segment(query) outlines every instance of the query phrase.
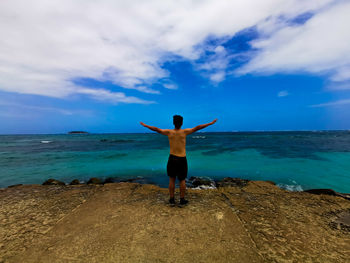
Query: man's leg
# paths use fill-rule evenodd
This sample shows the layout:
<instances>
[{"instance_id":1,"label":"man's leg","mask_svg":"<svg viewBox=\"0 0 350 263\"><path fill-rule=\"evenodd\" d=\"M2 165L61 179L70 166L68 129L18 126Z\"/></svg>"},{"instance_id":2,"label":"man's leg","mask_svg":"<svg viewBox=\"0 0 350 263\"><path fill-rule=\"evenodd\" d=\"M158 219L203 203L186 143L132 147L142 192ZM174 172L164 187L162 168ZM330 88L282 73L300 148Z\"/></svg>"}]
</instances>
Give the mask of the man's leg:
<instances>
[{"instance_id":1,"label":"man's leg","mask_svg":"<svg viewBox=\"0 0 350 263\"><path fill-rule=\"evenodd\" d=\"M169 177L169 190L170 198L174 198L175 184L176 177Z\"/></svg>"},{"instance_id":2,"label":"man's leg","mask_svg":"<svg viewBox=\"0 0 350 263\"><path fill-rule=\"evenodd\" d=\"M184 198L186 189L186 186L185 179L184 179L180 181L180 198Z\"/></svg>"}]
</instances>

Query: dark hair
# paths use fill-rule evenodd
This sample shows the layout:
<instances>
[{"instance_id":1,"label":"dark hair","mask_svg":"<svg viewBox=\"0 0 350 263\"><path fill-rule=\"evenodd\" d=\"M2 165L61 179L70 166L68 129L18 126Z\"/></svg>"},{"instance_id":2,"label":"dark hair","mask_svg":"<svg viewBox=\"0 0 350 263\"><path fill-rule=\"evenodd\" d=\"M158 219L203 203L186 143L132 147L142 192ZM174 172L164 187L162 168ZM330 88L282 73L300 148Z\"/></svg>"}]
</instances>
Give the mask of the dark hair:
<instances>
[{"instance_id":1,"label":"dark hair","mask_svg":"<svg viewBox=\"0 0 350 263\"><path fill-rule=\"evenodd\" d=\"M173 118L173 124L174 124L176 129L180 129L183 123L183 117L179 115L174 115Z\"/></svg>"}]
</instances>

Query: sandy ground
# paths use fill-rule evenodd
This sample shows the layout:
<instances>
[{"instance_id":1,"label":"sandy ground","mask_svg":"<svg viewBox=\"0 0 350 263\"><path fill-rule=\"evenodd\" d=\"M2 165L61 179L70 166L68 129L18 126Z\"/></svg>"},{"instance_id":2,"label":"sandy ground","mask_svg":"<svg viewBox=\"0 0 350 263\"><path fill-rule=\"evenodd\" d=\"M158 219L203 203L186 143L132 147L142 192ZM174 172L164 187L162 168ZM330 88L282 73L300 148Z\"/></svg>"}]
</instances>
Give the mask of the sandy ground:
<instances>
[{"instance_id":1,"label":"sandy ground","mask_svg":"<svg viewBox=\"0 0 350 263\"><path fill-rule=\"evenodd\" d=\"M350 201L337 196L315 195L303 192L288 192L264 181L251 181L246 187L226 187L208 190L188 190L187 197L190 203L184 207L168 205L168 190L152 185L144 185L132 183L120 183L100 185L52 186L29 185L0 189L0 262L199 262L350 262L350 231L346 224L342 224L341 217L350 213Z\"/></svg>"}]
</instances>

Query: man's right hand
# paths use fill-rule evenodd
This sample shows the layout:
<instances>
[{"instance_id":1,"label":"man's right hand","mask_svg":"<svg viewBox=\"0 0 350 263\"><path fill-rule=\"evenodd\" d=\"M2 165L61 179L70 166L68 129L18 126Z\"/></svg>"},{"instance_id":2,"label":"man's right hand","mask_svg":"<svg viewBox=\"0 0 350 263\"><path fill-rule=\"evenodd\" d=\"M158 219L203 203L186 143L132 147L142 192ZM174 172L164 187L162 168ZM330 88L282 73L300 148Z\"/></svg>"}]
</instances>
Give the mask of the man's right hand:
<instances>
[{"instance_id":1,"label":"man's right hand","mask_svg":"<svg viewBox=\"0 0 350 263\"><path fill-rule=\"evenodd\" d=\"M211 124L211 125L215 123L216 123L217 119L216 119L212 121Z\"/></svg>"}]
</instances>

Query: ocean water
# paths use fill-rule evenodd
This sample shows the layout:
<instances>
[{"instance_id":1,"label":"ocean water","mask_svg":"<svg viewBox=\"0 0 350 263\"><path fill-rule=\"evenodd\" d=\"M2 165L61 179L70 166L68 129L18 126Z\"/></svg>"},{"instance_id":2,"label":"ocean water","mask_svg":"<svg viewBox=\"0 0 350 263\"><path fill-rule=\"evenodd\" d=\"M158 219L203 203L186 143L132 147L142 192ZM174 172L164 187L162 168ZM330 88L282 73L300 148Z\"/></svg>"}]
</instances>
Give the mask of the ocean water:
<instances>
[{"instance_id":1,"label":"ocean water","mask_svg":"<svg viewBox=\"0 0 350 263\"><path fill-rule=\"evenodd\" d=\"M195 133L187 137L187 155L189 170L188 177L195 176L201 176L219 179L226 177L236 177L254 180L270 180L275 182L282 188L298 191L314 188L330 188L343 193L350 193L350 131L316 131L314 132L244 132L222 133ZM49 178L59 179L67 183L76 178L82 181L86 181L91 177L98 177L102 179L109 177L115 177L121 179L139 178L147 182L156 184L162 187L167 187L168 179L166 172L166 166L169 153L168 137L155 133L147 134L67 134L45 135L0 135L0 188L15 184L28 184L41 183Z\"/></svg>"}]
</instances>

